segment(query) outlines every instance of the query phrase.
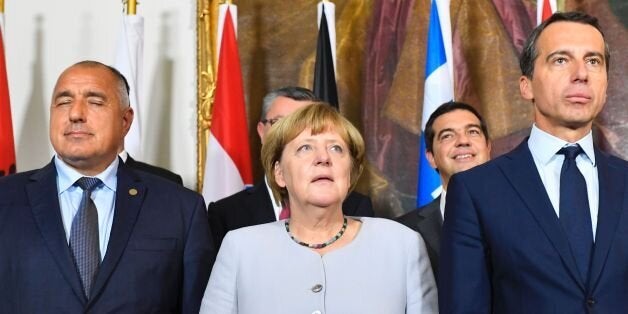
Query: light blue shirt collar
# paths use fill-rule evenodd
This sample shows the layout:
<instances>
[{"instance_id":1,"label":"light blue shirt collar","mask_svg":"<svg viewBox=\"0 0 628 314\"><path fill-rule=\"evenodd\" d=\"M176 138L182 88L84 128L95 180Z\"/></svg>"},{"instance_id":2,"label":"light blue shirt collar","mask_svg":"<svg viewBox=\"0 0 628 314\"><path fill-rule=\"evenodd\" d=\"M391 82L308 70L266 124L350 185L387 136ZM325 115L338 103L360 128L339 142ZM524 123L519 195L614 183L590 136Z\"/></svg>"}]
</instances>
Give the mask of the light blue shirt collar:
<instances>
[{"instance_id":1,"label":"light blue shirt collar","mask_svg":"<svg viewBox=\"0 0 628 314\"><path fill-rule=\"evenodd\" d=\"M73 168L60 159L56 154L54 160L54 161L57 172L58 193L60 194L73 186L78 179L84 176ZM102 172L94 176L100 179L106 187L115 192L117 187L117 170L119 163L119 159L115 158L113 162Z\"/></svg>"},{"instance_id":2,"label":"light blue shirt collar","mask_svg":"<svg viewBox=\"0 0 628 314\"><path fill-rule=\"evenodd\" d=\"M595 167L595 155L593 145L592 133L590 130L587 135L573 144L552 135L540 129L534 124L532 127L528 144L530 150L533 156L544 165L547 165L552 159L556 157L556 153L563 147L568 145L579 144L587 156L581 156Z\"/></svg>"}]
</instances>

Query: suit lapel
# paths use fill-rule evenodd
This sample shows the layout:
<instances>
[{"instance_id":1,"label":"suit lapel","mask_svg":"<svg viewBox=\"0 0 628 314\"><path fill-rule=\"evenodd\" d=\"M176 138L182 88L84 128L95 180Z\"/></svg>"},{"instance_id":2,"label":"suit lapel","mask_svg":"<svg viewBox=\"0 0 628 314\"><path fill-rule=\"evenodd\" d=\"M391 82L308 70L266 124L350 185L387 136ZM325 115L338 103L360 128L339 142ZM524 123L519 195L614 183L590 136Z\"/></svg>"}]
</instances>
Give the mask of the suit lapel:
<instances>
[{"instance_id":1,"label":"suit lapel","mask_svg":"<svg viewBox=\"0 0 628 314\"><path fill-rule=\"evenodd\" d=\"M596 161L598 170L599 186L599 204L598 219L595 243L595 247L593 255L589 279L591 291L595 288L604 265L616 232L617 225L622 211L622 206L626 188L625 183L625 170L619 165L614 164L610 158L596 150Z\"/></svg>"},{"instance_id":2,"label":"suit lapel","mask_svg":"<svg viewBox=\"0 0 628 314\"><path fill-rule=\"evenodd\" d=\"M147 192L146 188L142 181L124 163L120 162L117 174L117 184L114 217L106 253L92 289L92 295L90 299L90 304L97 298L114 269L126 248L129 239L134 227Z\"/></svg>"},{"instance_id":3,"label":"suit lapel","mask_svg":"<svg viewBox=\"0 0 628 314\"><path fill-rule=\"evenodd\" d=\"M560 256L573 278L579 285L584 292L585 286L572 255L568 240L564 233L539 175L535 164L527 143L527 138L514 150L506 155L505 163L499 164L505 176L509 181L517 192Z\"/></svg>"},{"instance_id":4,"label":"suit lapel","mask_svg":"<svg viewBox=\"0 0 628 314\"><path fill-rule=\"evenodd\" d=\"M31 182L26 187L27 192L33 215L44 240L61 272L70 285L75 294L83 303L87 302L83 292L82 285L69 248L65 231L63 225L58 196L56 177L56 169L53 162L51 162L31 177Z\"/></svg>"},{"instance_id":5,"label":"suit lapel","mask_svg":"<svg viewBox=\"0 0 628 314\"><path fill-rule=\"evenodd\" d=\"M440 243L440 237L442 226L442 219L440 211L440 197L431 202L425 209L418 211L419 218L420 220L417 225L417 228L426 243L426 245L430 247L439 255Z\"/></svg>"},{"instance_id":6,"label":"suit lapel","mask_svg":"<svg viewBox=\"0 0 628 314\"><path fill-rule=\"evenodd\" d=\"M259 224L265 223L272 222L277 220L272 202L264 181L263 181L248 191L251 193L251 197L247 199L247 204L246 208L250 208L254 210L251 214L254 218L255 222Z\"/></svg>"}]
</instances>

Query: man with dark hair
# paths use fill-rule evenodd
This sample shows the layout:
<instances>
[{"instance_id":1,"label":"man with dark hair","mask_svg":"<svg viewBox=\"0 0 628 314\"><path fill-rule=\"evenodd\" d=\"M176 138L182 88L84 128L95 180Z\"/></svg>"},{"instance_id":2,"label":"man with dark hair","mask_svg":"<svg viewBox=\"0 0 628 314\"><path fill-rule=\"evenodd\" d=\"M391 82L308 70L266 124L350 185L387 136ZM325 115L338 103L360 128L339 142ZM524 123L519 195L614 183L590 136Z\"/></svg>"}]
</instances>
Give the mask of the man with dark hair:
<instances>
[{"instance_id":1,"label":"man with dark hair","mask_svg":"<svg viewBox=\"0 0 628 314\"><path fill-rule=\"evenodd\" d=\"M470 105L458 102L448 102L438 107L430 116L425 126L426 150L427 158L431 166L439 173L443 189L442 194L432 202L422 207L407 213L397 219L397 221L419 232L425 241L435 278L438 278L438 266L441 231L445 206L445 200L449 178L454 174L472 168L489 160L491 147L487 126L485 121L479 113Z\"/></svg>"},{"instance_id":2,"label":"man with dark hair","mask_svg":"<svg viewBox=\"0 0 628 314\"><path fill-rule=\"evenodd\" d=\"M0 312L7 313L198 313L202 296L209 277L215 255L203 199L199 194L162 178L134 170L119 161L118 150L132 123L133 111L129 105L123 79L115 69L95 61L86 61L71 66L60 75L54 88L50 109L50 140L56 153L51 162L43 168L0 178Z\"/></svg>"},{"instance_id":3,"label":"man with dark hair","mask_svg":"<svg viewBox=\"0 0 628 314\"><path fill-rule=\"evenodd\" d=\"M600 151L593 145L592 123L605 104L608 81L609 51L596 18L583 13L566 12L554 14L534 30L528 39L521 60L520 90L522 97L530 101L534 112L534 122L529 138L512 151L485 164L455 175L450 179L442 238L439 286L440 313L625 313L628 306L626 291L628 284L628 198L628 162Z\"/></svg>"},{"instance_id":4,"label":"man with dark hair","mask_svg":"<svg viewBox=\"0 0 628 314\"><path fill-rule=\"evenodd\" d=\"M276 201L265 177L264 182L257 183L254 187L240 192L208 205L209 219L212 233L217 249L221 246L222 240L228 231L243 227L276 221L289 217L289 209L286 205ZM289 86L273 90L264 97L261 116L257 126L257 131L263 144L264 136L275 122L300 108L318 101L314 94L310 90L300 87ZM371 201L368 197L356 192L350 192L343 204L343 211L346 216L365 216L372 217L374 213Z\"/></svg>"}]
</instances>

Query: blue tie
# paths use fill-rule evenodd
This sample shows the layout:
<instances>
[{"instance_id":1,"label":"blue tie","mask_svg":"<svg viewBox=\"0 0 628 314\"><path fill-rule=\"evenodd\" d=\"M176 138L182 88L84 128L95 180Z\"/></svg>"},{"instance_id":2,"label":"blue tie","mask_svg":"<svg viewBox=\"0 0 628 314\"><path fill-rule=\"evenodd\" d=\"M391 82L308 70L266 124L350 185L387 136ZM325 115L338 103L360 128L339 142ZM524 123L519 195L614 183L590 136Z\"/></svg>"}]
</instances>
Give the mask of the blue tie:
<instances>
[{"instance_id":1,"label":"blue tie","mask_svg":"<svg viewBox=\"0 0 628 314\"><path fill-rule=\"evenodd\" d=\"M559 150L557 154L563 154L565 157L561 170L560 181L560 202L559 200L560 221L564 229L570 244L572 252L584 282L587 282L592 249L594 244L591 219L585 179L577 167L575 159L584 150L578 145L573 146L566 146Z\"/></svg>"},{"instance_id":2,"label":"blue tie","mask_svg":"<svg viewBox=\"0 0 628 314\"><path fill-rule=\"evenodd\" d=\"M91 194L94 189L102 183L100 179L91 177L82 177L76 181L75 185L77 185L83 189L82 198L77 212L73 220L70 235L70 247L73 254L74 260L81 279L85 295L89 300L92 285L98 271L100 262L99 236L98 223L98 215L96 207L91 198Z\"/></svg>"}]
</instances>

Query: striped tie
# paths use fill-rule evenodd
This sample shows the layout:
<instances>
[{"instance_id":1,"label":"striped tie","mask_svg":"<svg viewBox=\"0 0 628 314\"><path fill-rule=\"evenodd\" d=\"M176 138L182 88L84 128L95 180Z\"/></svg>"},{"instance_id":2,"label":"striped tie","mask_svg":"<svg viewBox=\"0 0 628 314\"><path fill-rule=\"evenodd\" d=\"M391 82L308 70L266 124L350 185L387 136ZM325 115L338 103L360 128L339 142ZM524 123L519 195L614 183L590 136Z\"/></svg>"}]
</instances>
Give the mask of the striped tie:
<instances>
[{"instance_id":1,"label":"striped tie","mask_svg":"<svg viewBox=\"0 0 628 314\"><path fill-rule=\"evenodd\" d=\"M75 264L81 278L85 295L89 300L92 285L99 268L100 258L98 220L98 215L96 207L91 197L92 191L102 183L100 179L89 177L82 177L76 181L75 185L77 185L83 189L82 198L77 212L73 220L70 235L70 246L74 259Z\"/></svg>"}]
</instances>

